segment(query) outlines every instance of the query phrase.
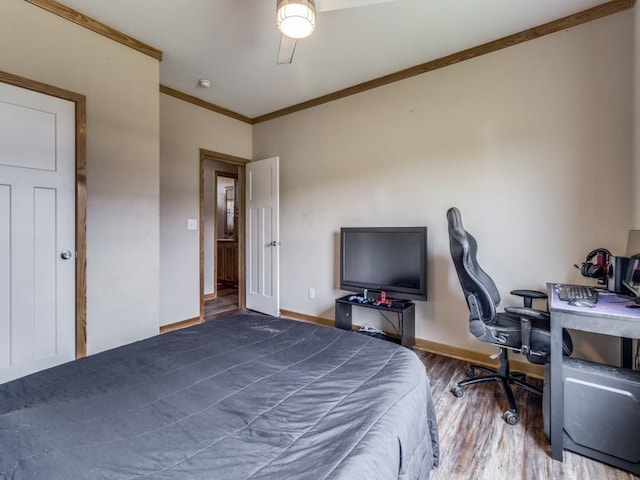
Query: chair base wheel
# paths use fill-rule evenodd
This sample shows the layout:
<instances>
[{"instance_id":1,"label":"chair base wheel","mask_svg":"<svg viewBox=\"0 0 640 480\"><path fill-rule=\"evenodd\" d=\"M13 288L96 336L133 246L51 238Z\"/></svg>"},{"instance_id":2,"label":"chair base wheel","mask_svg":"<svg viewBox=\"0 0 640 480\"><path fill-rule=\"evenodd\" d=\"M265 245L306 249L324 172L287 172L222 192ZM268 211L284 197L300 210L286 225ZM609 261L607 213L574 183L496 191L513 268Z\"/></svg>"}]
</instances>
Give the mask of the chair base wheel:
<instances>
[{"instance_id":1,"label":"chair base wheel","mask_svg":"<svg viewBox=\"0 0 640 480\"><path fill-rule=\"evenodd\" d=\"M464 395L464 392L462 388L460 387L456 387L452 389L452 393L455 397L460 398Z\"/></svg>"},{"instance_id":2,"label":"chair base wheel","mask_svg":"<svg viewBox=\"0 0 640 480\"><path fill-rule=\"evenodd\" d=\"M475 378L476 374L474 369L471 367L467 368L466 373L467 378Z\"/></svg>"},{"instance_id":3,"label":"chair base wheel","mask_svg":"<svg viewBox=\"0 0 640 480\"><path fill-rule=\"evenodd\" d=\"M505 421L510 425L515 425L518 423L518 419L517 414L509 410L505 412L504 417Z\"/></svg>"}]
</instances>

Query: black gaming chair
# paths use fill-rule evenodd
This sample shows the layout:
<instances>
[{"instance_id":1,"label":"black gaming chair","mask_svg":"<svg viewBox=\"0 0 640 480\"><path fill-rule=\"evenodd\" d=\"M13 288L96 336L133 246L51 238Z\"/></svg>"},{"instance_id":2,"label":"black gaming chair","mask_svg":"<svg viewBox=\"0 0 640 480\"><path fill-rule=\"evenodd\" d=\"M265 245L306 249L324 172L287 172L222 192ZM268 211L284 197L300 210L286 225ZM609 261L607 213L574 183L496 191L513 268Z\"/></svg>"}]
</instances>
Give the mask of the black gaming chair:
<instances>
[{"instance_id":1,"label":"black gaming chair","mask_svg":"<svg viewBox=\"0 0 640 480\"><path fill-rule=\"evenodd\" d=\"M499 382L503 386L509 407L504 416L507 423L514 425L518 422L517 409L511 384L540 395L542 390L524 382L524 374L509 372L508 350L513 350L526 356L529 361L536 364L544 364L550 352L550 326L548 312L531 309L533 298L546 298L546 293L530 290L515 290L510 293L524 298L524 307L506 307L504 312L497 313L496 309L500 302L500 295L493 281L482 269L476 260L477 244L473 236L463 229L460 211L455 207L448 210L447 215L451 256L470 311L469 329L479 340L497 345L499 349L499 366L497 370L478 365L470 365L466 373L469 378L458 383L452 393L457 397L463 396L463 388L472 384L491 382ZM568 332L563 331L563 353L570 356L572 349L572 342ZM476 371L486 372L488 375L476 377Z\"/></svg>"}]
</instances>

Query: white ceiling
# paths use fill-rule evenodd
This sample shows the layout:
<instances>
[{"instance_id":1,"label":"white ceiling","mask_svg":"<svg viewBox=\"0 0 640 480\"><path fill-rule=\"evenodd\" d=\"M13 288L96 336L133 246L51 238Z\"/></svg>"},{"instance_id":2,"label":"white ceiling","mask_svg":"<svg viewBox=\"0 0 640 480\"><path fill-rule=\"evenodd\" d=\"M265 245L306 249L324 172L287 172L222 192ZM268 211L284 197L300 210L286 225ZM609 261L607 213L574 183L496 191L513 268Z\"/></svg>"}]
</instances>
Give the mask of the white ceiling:
<instances>
[{"instance_id":1,"label":"white ceiling","mask_svg":"<svg viewBox=\"0 0 640 480\"><path fill-rule=\"evenodd\" d=\"M605 3L605 0L396 0L386 3L319 13L317 28L311 36L298 41L292 65L275 65L280 37L275 21L275 0L60 0L66 5L107 25L163 51L164 57L160 65L160 83L248 117L253 118L487 42ZM199 78L209 79L212 84L208 90L198 86Z\"/></svg>"}]
</instances>

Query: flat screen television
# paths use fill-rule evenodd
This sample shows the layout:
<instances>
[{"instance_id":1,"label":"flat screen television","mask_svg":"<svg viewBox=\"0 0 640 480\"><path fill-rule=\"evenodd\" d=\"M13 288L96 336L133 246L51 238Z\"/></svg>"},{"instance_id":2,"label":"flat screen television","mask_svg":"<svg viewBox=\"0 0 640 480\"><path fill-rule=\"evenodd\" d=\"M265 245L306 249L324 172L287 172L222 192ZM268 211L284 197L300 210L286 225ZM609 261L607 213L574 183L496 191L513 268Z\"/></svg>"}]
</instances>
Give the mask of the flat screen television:
<instances>
[{"instance_id":1,"label":"flat screen television","mask_svg":"<svg viewBox=\"0 0 640 480\"><path fill-rule=\"evenodd\" d=\"M340 289L350 291L361 292L366 289L375 292L385 291L390 298L427 300L427 227L352 227L341 228L340 243Z\"/></svg>"}]
</instances>

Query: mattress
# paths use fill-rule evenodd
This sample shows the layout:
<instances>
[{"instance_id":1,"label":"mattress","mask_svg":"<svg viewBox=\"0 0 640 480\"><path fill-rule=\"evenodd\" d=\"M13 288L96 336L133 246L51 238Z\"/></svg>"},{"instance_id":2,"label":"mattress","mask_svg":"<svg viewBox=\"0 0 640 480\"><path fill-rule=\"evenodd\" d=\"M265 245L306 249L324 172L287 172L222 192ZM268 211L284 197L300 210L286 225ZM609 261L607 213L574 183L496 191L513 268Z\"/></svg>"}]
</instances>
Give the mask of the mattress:
<instances>
[{"instance_id":1,"label":"mattress","mask_svg":"<svg viewBox=\"0 0 640 480\"><path fill-rule=\"evenodd\" d=\"M244 314L225 318L161 335L75 361L0 385L0 479L252 479L425 479L438 461L438 433L429 384L424 366L413 352L393 343L342 330L268 316Z\"/></svg>"}]
</instances>

